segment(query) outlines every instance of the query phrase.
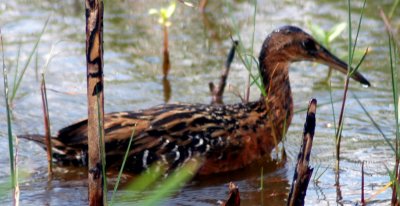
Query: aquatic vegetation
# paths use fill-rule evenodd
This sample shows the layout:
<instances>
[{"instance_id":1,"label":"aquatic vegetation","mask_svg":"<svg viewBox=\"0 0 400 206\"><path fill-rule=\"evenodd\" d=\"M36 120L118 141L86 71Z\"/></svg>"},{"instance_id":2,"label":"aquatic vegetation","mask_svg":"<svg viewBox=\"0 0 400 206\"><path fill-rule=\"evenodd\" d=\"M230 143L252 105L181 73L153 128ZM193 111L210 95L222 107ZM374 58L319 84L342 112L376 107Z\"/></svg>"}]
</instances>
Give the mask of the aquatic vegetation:
<instances>
[{"instance_id":1,"label":"aquatic vegetation","mask_svg":"<svg viewBox=\"0 0 400 206\"><path fill-rule=\"evenodd\" d=\"M235 86L245 101L249 101L248 88L257 89L259 82L257 57L251 49L254 35L254 46L258 47L262 37L278 25L298 23L303 27L304 19L318 19L318 23L329 30L347 17L341 16L346 9L346 2L320 1L308 2L304 9L294 1L278 2L267 7L259 5L257 13L253 12L253 1L238 1L231 5L231 11L219 1L209 1L207 12L203 14L219 24L212 27L202 28L200 15L197 8L184 7L169 18L173 25L167 29L176 29L180 33L174 36L173 46L177 49L176 73L172 86L177 89L178 95L174 94L174 101L191 102L209 102L207 83L217 78L208 72L214 67L218 68L233 41L228 37L238 38L234 30L240 31L242 52L232 65L229 82ZM364 31L360 31L359 46L370 45L374 50L362 65L374 83L374 87L366 90L350 83L344 116L340 171L342 178L351 179L349 184L342 184L343 197L337 204L358 204L363 183L357 170L363 160L368 159L365 163L365 197L360 199L369 204L390 204L392 191L397 196L399 192L395 164L396 149L394 111L391 89L392 85L387 52L385 33L379 31L383 26L373 7L381 5L385 11L392 13L392 21L396 32L398 20L398 0L383 3L370 0L366 7L366 21L361 22ZM65 3L47 2L47 8L61 8L56 14L57 23L49 24L28 67L36 68L36 82L33 70L27 69L17 90L15 88L38 35L31 36L32 28L39 33L43 23L34 18L26 19L26 11L15 20L6 12L10 7L0 7L4 23L3 28L6 42L4 46L9 85L9 99L16 90L14 101L9 101L13 132L43 132L41 108L32 107L40 103L40 95L26 95L37 93L42 78L47 87L53 129L60 128L65 121L84 117L87 113L81 111L84 100L83 91L74 96L51 92L55 90L81 90L85 86L82 80L86 77L81 69L85 59L82 55L83 28L75 24L83 25L83 7L74 15L65 12ZM300 92L295 95L295 115L285 143L288 156L283 168L276 166L275 158L272 166L268 163L241 171L232 173L232 180L226 177L195 180L185 187L185 181L175 184L180 186L169 192L178 194L163 196L156 204L171 204L178 203L208 204L224 198L227 193L225 184L231 181L237 182L243 195L242 203L248 205L262 203L282 206L290 185L287 177L293 173L294 150L299 146L296 134L301 131L298 114L311 94L322 98L318 105L321 113L318 127L321 131L315 142L312 158L316 157L315 184L307 195L307 199L316 204L335 204L335 193L332 179L334 164L334 146L333 139L327 137L331 131L338 131L338 120L343 87L332 82L331 86L311 84L318 78L325 77L326 71L316 73L309 65L296 64L291 67L292 89ZM154 74L154 62L160 61L153 54L162 46L162 27L158 25L157 18L149 24L148 8L156 7L166 2L140 1L124 1L106 5L105 27L113 29L105 31L106 55L112 59L106 60L106 83L110 92L106 99L109 111L140 108L160 103L161 80L154 83L158 76ZM33 198L40 204L46 204L47 199L40 191L49 193L72 191L66 195L73 196L86 193L86 187L73 185L80 174L86 169L75 169L66 177L58 172L65 167L54 167L57 178L48 183L52 186L46 188L46 165L45 156L32 156L40 150L28 142L20 141L20 159L15 171L24 169L25 164L34 164L29 173L36 175L25 180L19 179L21 185L30 184L36 188L22 187L21 196L22 205ZM151 199L166 178L154 171L155 178L148 176L141 190L129 190L124 186L131 173L118 173L117 184L113 185L117 173L108 169L108 188L114 187L114 193L109 189L109 204L139 204ZM45 76L40 76L41 62L44 49L42 45L49 45L58 37L69 42L63 46L64 56L55 62ZM11 205L10 170L2 172L0 180L0 203L4 200ZM3 128L0 133L4 140L0 146L8 153L7 141L6 108L3 99ZM292 19L270 12L273 6L283 12L291 11L294 6L298 8ZM361 8L363 1L352 1L352 16L359 16L361 10L353 7ZM342 34L330 43L333 48L343 44ZM311 12L309 6L319 6L323 12L332 8L332 13ZM204 39L207 35L216 31L222 35L217 39ZM229 94L224 100L228 103L242 101ZM246 72L248 68L240 63L252 61L251 76ZM3 157L1 166L8 169L8 154ZM159 27L159 45L155 39L154 27ZM73 200L77 204L87 204L87 198ZM353 67L357 64L357 48L353 56ZM52 202L58 203L62 200L55 196L50 196ZM387 176L381 162L388 162ZM340 59L348 59L350 55L339 54ZM23 2L31 8L36 8L31 2ZM63 117L53 115L54 111L63 113ZM72 106L65 113L62 105ZM21 29L21 23L29 23L28 27ZM215 196L205 197L211 190ZM127 138L133 146L135 140ZM187 0L197 5L199 1ZM163 86L169 84L163 78ZM20 9L12 7L14 13ZM353 19L353 41L355 28ZM277 187L270 181L277 181ZM226 28L233 24L231 31ZM399 38L395 33L394 42ZM257 99L261 95L251 95ZM353 163L355 168L348 170ZM20 7L22 3L14 2ZM257 27L252 26L257 21ZM141 91L134 90L141 87ZM96 96L97 103L100 98Z\"/></svg>"},{"instance_id":2,"label":"aquatic vegetation","mask_svg":"<svg viewBox=\"0 0 400 206\"><path fill-rule=\"evenodd\" d=\"M156 9L150 9L148 13L151 15L156 15L160 18L158 18L158 23L162 26L163 30L164 39L163 42L163 73L165 79L168 75L171 65L170 66L169 49L169 45L168 40L169 42L168 33L168 28L173 24L170 20L171 16L174 14L176 7L176 3L175 1L171 1L168 7L164 8Z\"/></svg>"},{"instance_id":3,"label":"aquatic vegetation","mask_svg":"<svg viewBox=\"0 0 400 206\"><path fill-rule=\"evenodd\" d=\"M7 68L5 64L4 50L4 46L3 37L0 30L1 51L2 55L3 79L4 77L4 95L6 107L7 122L8 144L9 153L10 171L10 178L11 188L13 192L13 199L14 205L18 205L19 198L18 197L19 192L18 185L17 170L15 162L16 157L14 154L14 139L12 131L11 109L9 99L8 90L9 92L8 83L8 75Z\"/></svg>"},{"instance_id":4,"label":"aquatic vegetation","mask_svg":"<svg viewBox=\"0 0 400 206\"><path fill-rule=\"evenodd\" d=\"M337 182L339 179L340 157L340 150L342 133L344 124L343 123L344 114L347 95L350 77L357 71L364 60L367 53L366 52L362 58L358 63L353 70L352 66L355 48L356 48L362 20L366 3L366 0L364 1L356 32L356 36L353 44L352 36L351 11L351 5L350 0L348 0L348 42L348 55L349 53L348 62L348 69L345 82L344 91L341 109L339 116L338 123L338 127L336 131L336 162Z\"/></svg>"},{"instance_id":5,"label":"aquatic vegetation","mask_svg":"<svg viewBox=\"0 0 400 206\"><path fill-rule=\"evenodd\" d=\"M324 29L316 24L315 24L308 20L307 25L311 32L318 42L325 46L328 50L332 50L331 43L343 32L346 27L346 22L342 22L335 25L331 28L330 27L329 31L323 30ZM329 67L328 75L327 76L325 80L325 82L329 82L332 74L332 68Z\"/></svg>"},{"instance_id":6,"label":"aquatic vegetation","mask_svg":"<svg viewBox=\"0 0 400 206\"><path fill-rule=\"evenodd\" d=\"M46 84L45 77L48 66L51 60L54 56L54 45L52 45L52 47L50 51L45 64L41 73L41 87L42 103L44 121L45 133L45 139L47 152L48 168L49 177L51 177L53 172L52 167L52 144L50 138L51 138L50 119L49 111L48 106L48 102ZM37 54L36 56L36 68L37 66Z\"/></svg>"},{"instance_id":7,"label":"aquatic vegetation","mask_svg":"<svg viewBox=\"0 0 400 206\"><path fill-rule=\"evenodd\" d=\"M25 73L32 59L34 54L35 54L42 37L45 31L50 20L51 16L49 16L46 21L40 33L39 34L35 43L34 46L29 54L28 60L25 63L20 74L18 76L18 66L21 47L19 47L19 50L17 58L17 65L15 73L13 89L10 98L10 103L11 105L16 97L18 90L20 86Z\"/></svg>"}]
</instances>

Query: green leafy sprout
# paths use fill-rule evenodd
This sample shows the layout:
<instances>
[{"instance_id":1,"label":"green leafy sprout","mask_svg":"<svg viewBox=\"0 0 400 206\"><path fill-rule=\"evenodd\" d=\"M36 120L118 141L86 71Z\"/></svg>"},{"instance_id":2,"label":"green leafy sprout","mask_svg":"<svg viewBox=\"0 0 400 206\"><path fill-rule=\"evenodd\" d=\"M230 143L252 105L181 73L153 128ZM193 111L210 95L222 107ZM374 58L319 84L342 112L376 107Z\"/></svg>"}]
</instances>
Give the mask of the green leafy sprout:
<instances>
[{"instance_id":1,"label":"green leafy sprout","mask_svg":"<svg viewBox=\"0 0 400 206\"><path fill-rule=\"evenodd\" d=\"M168 27L172 24L169 20L171 16L172 16L175 11L176 7L176 2L172 0L168 7L164 8L156 9L154 8L150 9L148 13L151 15L157 15L159 16L158 23L164 26Z\"/></svg>"}]
</instances>

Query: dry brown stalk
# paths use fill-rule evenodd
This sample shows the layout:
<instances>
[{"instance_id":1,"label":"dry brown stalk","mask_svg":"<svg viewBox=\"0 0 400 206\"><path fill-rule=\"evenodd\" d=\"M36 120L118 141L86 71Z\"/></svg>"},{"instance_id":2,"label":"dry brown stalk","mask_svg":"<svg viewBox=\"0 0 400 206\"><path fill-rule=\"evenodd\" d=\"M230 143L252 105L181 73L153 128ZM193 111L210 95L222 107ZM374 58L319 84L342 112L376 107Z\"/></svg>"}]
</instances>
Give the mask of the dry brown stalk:
<instances>
[{"instance_id":1,"label":"dry brown stalk","mask_svg":"<svg viewBox=\"0 0 400 206\"><path fill-rule=\"evenodd\" d=\"M53 173L52 168L52 146L50 138L51 138L50 124L48 106L47 97L46 86L44 76L44 74L42 74L41 90L42 102L43 113L45 132L45 141L47 153L48 166L48 170L49 178L51 178Z\"/></svg>"},{"instance_id":2,"label":"dry brown stalk","mask_svg":"<svg viewBox=\"0 0 400 206\"><path fill-rule=\"evenodd\" d=\"M222 72L218 86L215 86L213 82L210 82L209 85L210 90L212 97L211 104L223 104L223 96L224 90L226 86L226 82L229 74L231 64L233 60L235 53L236 46L238 45L238 41L234 41L226 60L223 71Z\"/></svg>"},{"instance_id":3,"label":"dry brown stalk","mask_svg":"<svg viewBox=\"0 0 400 206\"><path fill-rule=\"evenodd\" d=\"M86 47L87 69L87 86L88 108L88 179L89 205L105 205L103 189L103 180L101 156L101 148L104 148L104 139L101 141L101 135L104 134L104 127L102 126L104 123L104 107L103 84L103 2L100 0L85 0L86 14Z\"/></svg>"}]
</instances>

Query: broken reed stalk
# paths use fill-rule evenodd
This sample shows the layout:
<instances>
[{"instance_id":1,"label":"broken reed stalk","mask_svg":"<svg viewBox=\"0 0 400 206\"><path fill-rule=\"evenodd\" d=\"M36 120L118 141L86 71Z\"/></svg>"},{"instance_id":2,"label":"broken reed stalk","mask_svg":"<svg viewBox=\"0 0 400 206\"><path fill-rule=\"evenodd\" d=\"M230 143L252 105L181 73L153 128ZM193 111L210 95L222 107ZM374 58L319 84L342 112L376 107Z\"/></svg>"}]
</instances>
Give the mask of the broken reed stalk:
<instances>
[{"instance_id":1,"label":"broken reed stalk","mask_svg":"<svg viewBox=\"0 0 400 206\"><path fill-rule=\"evenodd\" d=\"M226 82L229 74L231 64L235 55L235 51L237 46L238 46L238 41L233 41L233 44L229 52L225 63L224 68L220 77L220 80L218 86L215 86L213 82L210 82L209 85L210 92L212 96L211 104L223 104L223 96L224 90L226 86Z\"/></svg>"},{"instance_id":2,"label":"broken reed stalk","mask_svg":"<svg viewBox=\"0 0 400 206\"><path fill-rule=\"evenodd\" d=\"M104 110L103 77L103 1L99 0L85 0L86 14L86 48L87 70L87 87L88 109L88 174L88 193L89 205L102 205L106 204L106 194L103 189L106 189L106 185L102 169L105 164L102 160L101 148L104 148L104 138L99 137L104 133Z\"/></svg>"},{"instance_id":3,"label":"broken reed stalk","mask_svg":"<svg viewBox=\"0 0 400 206\"><path fill-rule=\"evenodd\" d=\"M301 146L294 174L291 188L288 199L287 206L293 206L304 205L304 201L306 194L308 184L312 175L313 169L309 167L310 156L311 152L316 122L315 116L316 112L317 104L317 99L312 99L309 104L307 114L306 121L304 126L302 147Z\"/></svg>"},{"instance_id":4,"label":"broken reed stalk","mask_svg":"<svg viewBox=\"0 0 400 206\"><path fill-rule=\"evenodd\" d=\"M163 43L164 46L163 51L163 74L164 78L167 78L170 68L169 48L168 37L168 27L167 25L163 25L164 42Z\"/></svg>"},{"instance_id":5,"label":"broken reed stalk","mask_svg":"<svg viewBox=\"0 0 400 206\"><path fill-rule=\"evenodd\" d=\"M8 137L8 141L10 165L11 185L13 195L13 199L14 205L18 205L18 185L16 173L16 165L14 159L14 148L13 141L12 128L11 111L9 101L9 93L7 73L7 69L5 65L4 46L2 34L0 29L0 39L1 43L2 59L3 72L4 86L4 94L6 107L7 119Z\"/></svg>"},{"instance_id":6,"label":"broken reed stalk","mask_svg":"<svg viewBox=\"0 0 400 206\"><path fill-rule=\"evenodd\" d=\"M240 195L238 187L232 182L230 182L229 185L229 195L227 201L221 204L221 206L240 206Z\"/></svg>"},{"instance_id":7,"label":"broken reed stalk","mask_svg":"<svg viewBox=\"0 0 400 206\"><path fill-rule=\"evenodd\" d=\"M48 166L48 170L49 178L51 178L53 173L52 168L52 147L50 137L51 139L50 123L48 107L47 94L46 90L45 75L43 72L42 74L41 88L42 104L43 113L45 132L45 141L47 154Z\"/></svg>"}]
</instances>

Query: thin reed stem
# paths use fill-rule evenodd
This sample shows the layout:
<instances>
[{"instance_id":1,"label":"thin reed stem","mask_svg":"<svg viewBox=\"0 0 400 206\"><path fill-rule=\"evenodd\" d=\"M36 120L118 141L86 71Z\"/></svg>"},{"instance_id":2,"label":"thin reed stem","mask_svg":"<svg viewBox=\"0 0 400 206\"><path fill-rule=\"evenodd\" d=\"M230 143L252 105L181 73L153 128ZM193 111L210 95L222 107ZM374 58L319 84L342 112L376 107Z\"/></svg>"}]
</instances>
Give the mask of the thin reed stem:
<instances>
[{"instance_id":1,"label":"thin reed stem","mask_svg":"<svg viewBox=\"0 0 400 206\"><path fill-rule=\"evenodd\" d=\"M123 170L124 170L125 165L131 146L131 142L132 144L133 137L135 133L135 127L137 126L134 126L134 127L131 134L127 149L125 153L123 161L120 169L118 175L116 184L115 184L111 199L110 204L110 206L114 205L113 204L116 193L117 190L119 185Z\"/></svg>"},{"instance_id":2,"label":"thin reed stem","mask_svg":"<svg viewBox=\"0 0 400 206\"><path fill-rule=\"evenodd\" d=\"M0 29L0 39L1 43L2 59L3 68L4 84L4 89L7 118L7 130L8 134L9 152L10 166L11 182L11 186L13 193L13 197L14 205L17 205L18 201L18 192L17 188L18 182L16 174L16 165L14 159L15 158L14 153L14 149L13 138L12 129L11 110L8 95L9 88L8 87L8 77L7 69L5 63L4 48L4 44L2 34Z\"/></svg>"},{"instance_id":3,"label":"thin reed stem","mask_svg":"<svg viewBox=\"0 0 400 206\"><path fill-rule=\"evenodd\" d=\"M354 45L353 46L352 39L352 34L351 11L351 5L350 0L348 0L348 30L349 28L348 37L348 65L346 78L345 82L343 98L340 112L339 117L338 127L336 133L336 179L340 178L339 177L340 159L340 154L341 140L343 128L343 123L345 107L350 78L353 73L358 69L363 61L364 61L366 53L364 55L360 62L358 64L356 68L352 69L351 65L352 65L354 55L355 51L355 47L356 47L362 20L366 3L366 0L364 0L364 3L361 11L361 15L358 24L356 36L354 41Z\"/></svg>"},{"instance_id":4,"label":"thin reed stem","mask_svg":"<svg viewBox=\"0 0 400 206\"><path fill-rule=\"evenodd\" d=\"M42 101L42 105L44 121L45 131L45 140L47 153L48 167L48 168L49 177L50 179L53 173L52 168L52 148L51 139L50 121L48 107L47 95L45 79L45 75L43 72L42 74L41 91Z\"/></svg>"},{"instance_id":5,"label":"thin reed stem","mask_svg":"<svg viewBox=\"0 0 400 206\"><path fill-rule=\"evenodd\" d=\"M22 81L24 75L30 63L32 58L36 51L43 35L46 29L51 16L49 16L46 21L38 37L32 50L29 55L28 59L22 69L22 71L16 82L14 82L14 88L10 98L10 102L14 102L13 101L16 96L18 90Z\"/></svg>"}]
</instances>

